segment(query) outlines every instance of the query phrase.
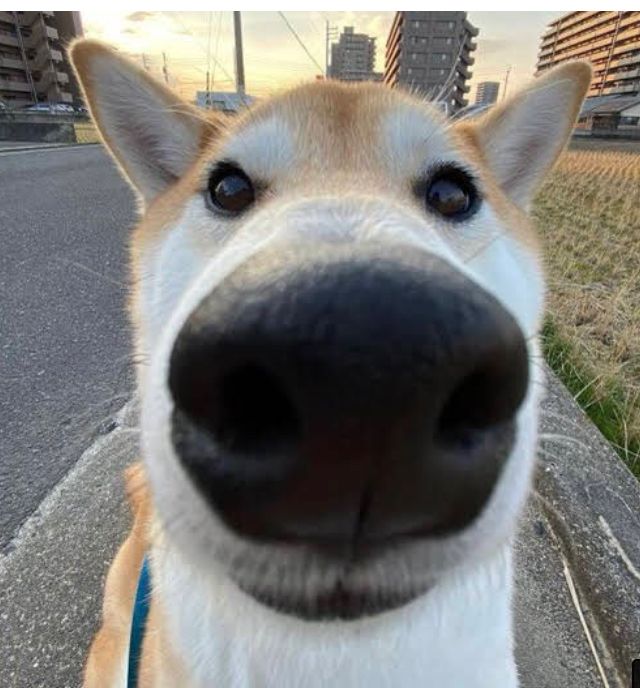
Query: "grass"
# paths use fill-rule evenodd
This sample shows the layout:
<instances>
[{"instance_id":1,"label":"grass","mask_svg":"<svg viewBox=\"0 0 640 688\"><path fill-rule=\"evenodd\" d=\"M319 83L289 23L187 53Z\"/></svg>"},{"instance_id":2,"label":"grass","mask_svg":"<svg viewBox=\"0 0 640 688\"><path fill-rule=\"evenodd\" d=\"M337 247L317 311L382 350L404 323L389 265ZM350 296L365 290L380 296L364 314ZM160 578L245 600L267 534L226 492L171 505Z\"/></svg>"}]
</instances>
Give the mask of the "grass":
<instances>
[{"instance_id":1,"label":"grass","mask_svg":"<svg viewBox=\"0 0 640 688\"><path fill-rule=\"evenodd\" d=\"M640 478L640 152L594 149L592 144L589 149L566 151L538 195L532 211L544 241L549 292L546 323L543 332L543 343L547 361L633 472Z\"/></svg>"},{"instance_id":2,"label":"grass","mask_svg":"<svg viewBox=\"0 0 640 688\"><path fill-rule=\"evenodd\" d=\"M100 143L100 138L95 127L92 122L75 122L74 126L77 143Z\"/></svg>"}]
</instances>

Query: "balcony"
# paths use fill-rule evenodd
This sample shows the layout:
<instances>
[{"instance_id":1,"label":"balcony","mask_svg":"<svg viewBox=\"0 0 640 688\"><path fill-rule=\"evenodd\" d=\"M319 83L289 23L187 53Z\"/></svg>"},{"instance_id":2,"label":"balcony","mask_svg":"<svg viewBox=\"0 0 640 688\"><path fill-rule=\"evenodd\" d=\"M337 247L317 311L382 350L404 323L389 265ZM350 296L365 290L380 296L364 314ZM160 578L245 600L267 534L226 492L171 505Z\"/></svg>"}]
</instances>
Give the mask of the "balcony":
<instances>
[{"instance_id":1,"label":"balcony","mask_svg":"<svg viewBox=\"0 0 640 688\"><path fill-rule=\"evenodd\" d=\"M602 95L620 95L636 93L640 90L640 85L636 84L631 84L627 85L622 85L605 87L602 91Z\"/></svg>"},{"instance_id":2,"label":"balcony","mask_svg":"<svg viewBox=\"0 0 640 688\"><path fill-rule=\"evenodd\" d=\"M635 49L640 48L640 37L638 39L630 42L624 45L617 45L613 51L613 55L618 55L629 51Z\"/></svg>"},{"instance_id":3,"label":"balcony","mask_svg":"<svg viewBox=\"0 0 640 688\"><path fill-rule=\"evenodd\" d=\"M612 71L608 73L608 78L612 78L617 80L628 79L636 79L640 78L640 68L624 71Z\"/></svg>"},{"instance_id":4,"label":"balcony","mask_svg":"<svg viewBox=\"0 0 640 688\"><path fill-rule=\"evenodd\" d=\"M51 62L62 62L63 58L62 53L58 50L50 48L48 44L41 45L35 56L29 60L29 65L32 70L37 71L47 68Z\"/></svg>"},{"instance_id":5,"label":"balcony","mask_svg":"<svg viewBox=\"0 0 640 688\"><path fill-rule=\"evenodd\" d=\"M58 86L70 83L69 82L69 77L67 73L52 69L48 69L42 73L40 78L36 83L37 91L44 91L53 85Z\"/></svg>"},{"instance_id":6,"label":"balcony","mask_svg":"<svg viewBox=\"0 0 640 688\"><path fill-rule=\"evenodd\" d=\"M617 67L621 67L625 66L630 65L640 64L640 52L639 54L617 59L612 59L610 64L611 68Z\"/></svg>"},{"instance_id":7,"label":"balcony","mask_svg":"<svg viewBox=\"0 0 640 688\"><path fill-rule=\"evenodd\" d=\"M25 39L25 44L27 47L34 48L38 46L43 40L58 40L59 36L58 31L54 28L47 25L42 21L34 23L31 35Z\"/></svg>"},{"instance_id":8,"label":"balcony","mask_svg":"<svg viewBox=\"0 0 640 688\"><path fill-rule=\"evenodd\" d=\"M460 63L457 67L457 71L465 80L471 78L472 74L469 70L466 65L462 65Z\"/></svg>"},{"instance_id":9,"label":"balcony","mask_svg":"<svg viewBox=\"0 0 640 688\"><path fill-rule=\"evenodd\" d=\"M10 68L13 69L24 70L24 64L22 60L18 58L9 58L0 56L0 67Z\"/></svg>"},{"instance_id":10,"label":"balcony","mask_svg":"<svg viewBox=\"0 0 640 688\"><path fill-rule=\"evenodd\" d=\"M475 63L475 59L469 55L464 52L463 52L460 57L461 61L468 66L470 66L474 64Z\"/></svg>"},{"instance_id":11,"label":"balcony","mask_svg":"<svg viewBox=\"0 0 640 688\"><path fill-rule=\"evenodd\" d=\"M558 40L563 42L580 34L589 31L593 32L603 30L601 25L611 23L613 29L615 26L615 22L617 22L617 12L607 12L603 13L595 12L589 14L595 14L599 15L592 18L591 20L575 26L572 30L566 31L564 28L560 30Z\"/></svg>"},{"instance_id":12,"label":"balcony","mask_svg":"<svg viewBox=\"0 0 640 688\"><path fill-rule=\"evenodd\" d=\"M0 45L15 47L20 47L20 44L16 35L12 33L8 32L0 31Z\"/></svg>"},{"instance_id":13,"label":"balcony","mask_svg":"<svg viewBox=\"0 0 640 688\"><path fill-rule=\"evenodd\" d=\"M469 21L465 19L463 26L466 31L472 36L474 37L478 36L479 32L479 29L471 25Z\"/></svg>"},{"instance_id":14,"label":"balcony","mask_svg":"<svg viewBox=\"0 0 640 688\"><path fill-rule=\"evenodd\" d=\"M29 85L26 81L16 81L5 79L0 76L0 88L1 90L17 92L30 93L31 89Z\"/></svg>"}]
</instances>

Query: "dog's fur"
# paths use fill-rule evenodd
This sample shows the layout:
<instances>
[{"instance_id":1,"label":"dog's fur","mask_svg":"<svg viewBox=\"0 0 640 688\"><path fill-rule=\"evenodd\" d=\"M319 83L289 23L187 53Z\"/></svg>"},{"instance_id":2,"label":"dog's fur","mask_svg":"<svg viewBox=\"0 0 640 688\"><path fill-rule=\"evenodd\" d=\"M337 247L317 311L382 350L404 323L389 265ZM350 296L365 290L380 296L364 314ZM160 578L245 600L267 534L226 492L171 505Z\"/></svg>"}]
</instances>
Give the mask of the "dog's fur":
<instances>
[{"instance_id":1,"label":"dog's fur","mask_svg":"<svg viewBox=\"0 0 640 688\"><path fill-rule=\"evenodd\" d=\"M135 518L133 529L117 556L107 577L102 626L92 645L85 673L86 686L123 686L133 599L142 557L148 552L152 566L153 592L141 667L141 686L437 686L516 687L511 614L511 538L529 487L535 453L538 404L543 381L536 338L543 310L544 285L538 244L526 213L535 190L566 144L590 80L590 68L581 62L560 66L480 120L450 124L428 105L407 94L378 85L308 84L269 100L235 118L198 112L107 46L82 40L70 52L89 107L106 145L137 192L142 216L131 240L132 285L131 313L135 327L139 378L143 461L127 471L127 487ZM231 532L201 497L176 458L170 436L171 399L167 387L168 357L178 332L196 304L240 264L281 238L362 243L375 241L437 254L497 298L519 323L529 348L530 380L527 396L518 413L514 448L483 511L462 533L403 546L349 572L354 589L397 588L421 581L429 591L402 608L351 621L305 621L268 609L238 589L234 581L259 580L265 590L314 592L332 584L341 573L292 546L255 544ZM469 222L450 225L426 213L412 193L412 180L441 162L457 162L478 179L484 203ZM205 206L207 171L220 159L233 159L265 188L252 210L236 219L220 219Z\"/></svg>"}]
</instances>

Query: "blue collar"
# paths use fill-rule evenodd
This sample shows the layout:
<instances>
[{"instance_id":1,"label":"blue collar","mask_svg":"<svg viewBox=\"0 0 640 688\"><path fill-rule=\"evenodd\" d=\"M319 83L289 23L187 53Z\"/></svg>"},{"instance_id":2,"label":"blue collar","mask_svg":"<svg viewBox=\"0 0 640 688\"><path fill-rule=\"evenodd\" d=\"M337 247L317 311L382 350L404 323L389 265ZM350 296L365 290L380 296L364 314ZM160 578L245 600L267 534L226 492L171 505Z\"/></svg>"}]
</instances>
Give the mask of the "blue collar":
<instances>
[{"instance_id":1,"label":"blue collar","mask_svg":"<svg viewBox=\"0 0 640 688\"><path fill-rule=\"evenodd\" d=\"M139 671L145 628L149 610L150 596L150 569L148 559L145 555L140 572L136 591L130 635L127 682L127 688L137 688L138 683Z\"/></svg>"}]
</instances>

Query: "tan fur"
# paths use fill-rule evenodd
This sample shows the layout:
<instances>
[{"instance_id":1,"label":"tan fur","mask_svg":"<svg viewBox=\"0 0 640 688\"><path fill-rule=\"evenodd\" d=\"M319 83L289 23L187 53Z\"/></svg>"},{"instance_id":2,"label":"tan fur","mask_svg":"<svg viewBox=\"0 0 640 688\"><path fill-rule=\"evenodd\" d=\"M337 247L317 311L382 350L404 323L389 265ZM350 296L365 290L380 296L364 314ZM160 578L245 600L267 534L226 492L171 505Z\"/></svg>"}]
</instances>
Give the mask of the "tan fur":
<instances>
[{"instance_id":1,"label":"tan fur","mask_svg":"<svg viewBox=\"0 0 640 688\"><path fill-rule=\"evenodd\" d=\"M149 532L153 510L142 464L137 462L126 470L125 477L126 492L133 513L134 521L129 535L120 548L107 576L102 614L102 625L95 637L90 650L85 672L85 687L90 688L99 688L113 681L121 659L128 649L131 616L139 572L149 541Z\"/></svg>"},{"instance_id":2,"label":"tan fur","mask_svg":"<svg viewBox=\"0 0 640 688\"><path fill-rule=\"evenodd\" d=\"M126 494L133 514L133 524L129 535L119 550L109 571L105 585L102 624L92 643L85 670L84 684L86 688L99 688L112 684L128 655L132 613L138 579L144 556L149 550L154 524L154 513L151 496L142 463L138 462L129 467L125 473ZM166 636L160 597L153 595L151 601L143 644L140 668L140 688L155 686L187 686L187 679L180 660Z\"/></svg>"}]
</instances>

